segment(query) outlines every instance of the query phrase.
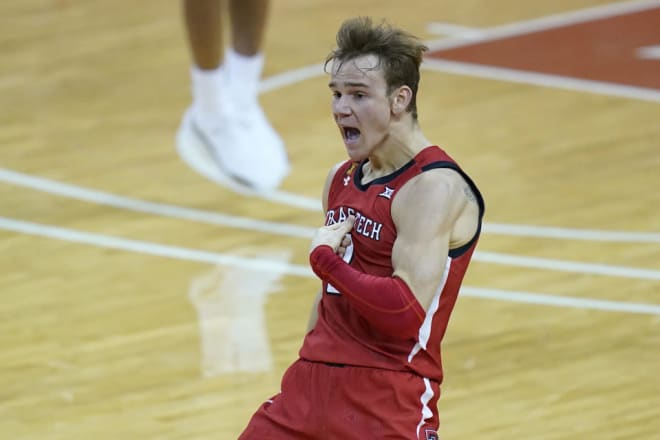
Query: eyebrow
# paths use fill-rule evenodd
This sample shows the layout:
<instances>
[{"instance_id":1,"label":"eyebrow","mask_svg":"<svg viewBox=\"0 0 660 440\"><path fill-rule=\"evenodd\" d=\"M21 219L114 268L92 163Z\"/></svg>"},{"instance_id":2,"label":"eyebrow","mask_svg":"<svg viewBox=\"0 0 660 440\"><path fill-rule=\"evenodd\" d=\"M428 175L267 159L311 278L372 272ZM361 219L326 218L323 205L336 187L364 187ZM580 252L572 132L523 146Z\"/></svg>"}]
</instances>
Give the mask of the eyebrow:
<instances>
[{"instance_id":1,"label":"eyebrow","mask_svg":"<svg viewBox=\"0 0 660 440\"><path fill-rule=\"evenodd\" d=\"M345 82L341 83L345 86L350 87L359 87L366 88L370 87L365 83L359 82ZM333 81L331 81L328 85L329 88L336 88L338 84L337 82Z\"/></svg>"}]
</instances>

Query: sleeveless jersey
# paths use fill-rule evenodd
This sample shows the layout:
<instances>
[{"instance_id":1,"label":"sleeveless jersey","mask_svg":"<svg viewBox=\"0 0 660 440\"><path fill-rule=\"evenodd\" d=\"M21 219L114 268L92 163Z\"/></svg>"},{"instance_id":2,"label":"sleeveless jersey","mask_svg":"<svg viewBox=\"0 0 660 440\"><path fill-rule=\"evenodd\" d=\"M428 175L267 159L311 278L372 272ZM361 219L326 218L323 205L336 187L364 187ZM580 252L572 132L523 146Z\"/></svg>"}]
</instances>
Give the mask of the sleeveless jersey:
<instances>
[{"instance_id":1,"label":"sleeveless jersey","mask_svg":"<svg viewBox=\"0 0 660 440\"><path fill-rule=\"evenodd\" d=\"M329 189L326 225L343 221L350 215L357 217L351 235L353 245L343 257L351 266L364 273L386 277L393 276L391 259L392 249L396 236L396 228L391 216L391 205L399 190L412 178L430 169L447 168L458 172L475 193L479 207L479 227L473 238L466 244L449 252L441 281L416 338L405 340L394 340L374 329L349 303L336 289L324 281L322 298L318 306L318 319L315 326L306 336L300 351L300 357L307 360L335 364L342 364L409 372L439 382L443 381L440 346L465 273L479 237L484 209L483 199L476 185L444 151L435 145L421 151L407 164L392 174L378 178L366 184L361 184L363 163L346 162L337 170Z\"/></svg>"}]
</instances>

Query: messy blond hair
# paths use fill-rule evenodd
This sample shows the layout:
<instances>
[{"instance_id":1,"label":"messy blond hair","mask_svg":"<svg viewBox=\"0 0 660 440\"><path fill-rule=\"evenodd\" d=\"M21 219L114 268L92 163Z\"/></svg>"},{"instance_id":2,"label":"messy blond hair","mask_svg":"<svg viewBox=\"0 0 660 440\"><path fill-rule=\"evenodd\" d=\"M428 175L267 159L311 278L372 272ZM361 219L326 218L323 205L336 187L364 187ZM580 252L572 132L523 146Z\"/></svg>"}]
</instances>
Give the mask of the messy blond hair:
<instances>
[{"instance_id":1,"label":"messy blond hair","mask_svg":"<svg viewBox=\"0 0 660 440\"><path fill-rule=\"evenodd\" d=\"M336 38L337 48L326 57L324 67L327 72L327 66L331 62L343 63L365 55L375 55L380 62L373 69L382 68L387 87L387 93L389 94L396 88L406 84L412 91L412 99L406 110L412 113L413 119L417 119L416 97L420 79L420 66L424 52L429 49L415 36L405 31L393 27L384 21L378 24L374 24L370 17L358 17L344 21L337 32Z\"/></svg>"}]
</instances>

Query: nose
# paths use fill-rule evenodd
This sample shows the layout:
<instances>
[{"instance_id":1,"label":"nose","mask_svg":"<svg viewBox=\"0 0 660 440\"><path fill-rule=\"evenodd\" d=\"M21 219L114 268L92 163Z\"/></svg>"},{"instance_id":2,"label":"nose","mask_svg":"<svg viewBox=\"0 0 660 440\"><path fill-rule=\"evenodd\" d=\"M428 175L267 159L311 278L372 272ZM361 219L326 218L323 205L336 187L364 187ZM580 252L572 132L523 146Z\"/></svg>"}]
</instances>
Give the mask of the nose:
<instances>
[{"instance_id":1,"label":"nose","mask_svg":"<svg viewBox=\"0 0 660 440\"><path fill-rule=\"evenodd\" d=\"M348 104L347 100L342 96L334 99L332 105L333 113L337 116L347 116L351 114L352 110Z\"/></svg>"}]
</instances>

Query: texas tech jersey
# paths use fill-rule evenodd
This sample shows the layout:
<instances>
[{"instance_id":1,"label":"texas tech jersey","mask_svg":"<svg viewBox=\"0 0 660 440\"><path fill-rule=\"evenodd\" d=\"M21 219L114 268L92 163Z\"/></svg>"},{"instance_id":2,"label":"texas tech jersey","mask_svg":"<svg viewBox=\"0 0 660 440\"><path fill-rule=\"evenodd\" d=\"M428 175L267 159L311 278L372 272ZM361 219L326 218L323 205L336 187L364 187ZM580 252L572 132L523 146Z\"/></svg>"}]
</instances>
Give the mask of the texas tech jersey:
<instances>
[{"instance_id":1,"label":"texas tech jersey","mask_svg":"<svg viewBox=\"0 0 660 440\"><path fill-rule=\"evenodd\" d=\"M367 274L389 277L393 274L391 255L396 235L396 228L390 213L391 205L399 190L412 178L428 170L439 168L449 168L459 173L471 188L477 198L480 210L479 227L473 238L464 246L450 250L444 269L444 274L416 338L405 340L394 340L382 334L371 326L331 284L323 283L323 295L318 307L318 319L314 329L307 334L300 352L301 359L337 364L344 364L410 372L440 382L442 378L440 343L443 337L464 276L479 236L484 208L482 196L473 182L443 150L435 145L424 149L402 168L391 174L362 185L362 164L347 161L337 170L329 189L326 225L343 221L350 215L357 217L351 234L353 244L343 258L353 267Z\"/></svg>"}]
</instances>

